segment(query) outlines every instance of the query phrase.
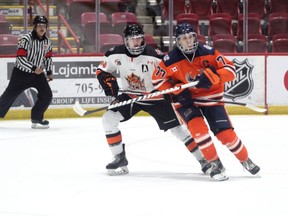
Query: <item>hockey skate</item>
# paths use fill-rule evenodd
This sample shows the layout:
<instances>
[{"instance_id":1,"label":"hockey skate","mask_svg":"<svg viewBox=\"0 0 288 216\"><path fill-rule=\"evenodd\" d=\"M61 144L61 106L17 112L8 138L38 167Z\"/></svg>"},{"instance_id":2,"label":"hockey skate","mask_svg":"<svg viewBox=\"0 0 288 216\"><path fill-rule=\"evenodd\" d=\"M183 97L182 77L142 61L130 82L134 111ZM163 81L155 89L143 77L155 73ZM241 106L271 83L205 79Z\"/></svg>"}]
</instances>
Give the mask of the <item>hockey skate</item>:
<instances>
[{"instance_id":1,"label":"hockey skate","mask_svg":"<svg viewBox=\"0 0 288 216\"><path fill-rule=\"evenodd\" d=\"M34 129L48 129L49 127L49 121L45 120L40 120L42 121L36 120L32 120L32 124L31 128Z\"/></svg>"},{"instance_id":2,"label":"hockey skate","mask_svg":"<svg viewBox=\"0 0 288 216\"><path fill-rule=\"evenodd\" d=\"M128 161L126 157L125 150L125 146L123 143L123 151L121 153L114 156L114 160L106 166L107 172L107 174L112 176L117 175L119 175L128 174L129 172L127 165L128 165Z\"/></svg>"},{"instance_id":3,"label":"hockey skate","mask_svg":"<svg viewBox=\"0 0 288 216\"><path fill-rule=\"evenodd\" d=\"M225 173L225 169L221 161L219 160L221 159L217 159L217 160L211 162L211 168L210 177L216 180L221 181L228 180L229 178Z\"/></svg>"},{"instance_id":4,"label":"hockey skate","mask_svg":"<svg viewBox=\"0 0 288 216\"><path fill-rule=\"evenodd\" d=\"M210 175L211 171L211 163L210 163L204 158L200 160L199 159L200 166L201 164L201 169L204 174L206 174Z\"/></svg>"},{"instance_id":5,"label":"hockey skate","mask_svg":"<svg viewBox=\"0 0 288 216\"><path fill-rule=\"evenodd\" d=\"M258 166L254 163L252 161L249 157L246 161L242 162L241 163L243 167L253 175L257 174L260 170L260 167Z\"/></svg>"}]
</instances>

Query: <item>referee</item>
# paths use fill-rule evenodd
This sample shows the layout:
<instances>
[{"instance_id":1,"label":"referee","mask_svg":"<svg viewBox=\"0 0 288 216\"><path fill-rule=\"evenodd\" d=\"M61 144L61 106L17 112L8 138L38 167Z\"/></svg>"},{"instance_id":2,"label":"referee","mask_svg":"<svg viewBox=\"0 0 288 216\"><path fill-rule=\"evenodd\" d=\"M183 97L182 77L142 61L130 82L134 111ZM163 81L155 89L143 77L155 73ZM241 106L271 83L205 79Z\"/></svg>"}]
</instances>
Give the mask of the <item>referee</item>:
<instances>
[{"instance_id":1,"label":"referee","mask_svg":"<svg viewBox=\"0 0 288 216\"><path fill-rule=\"evenodd\" d=\"M18 96L20 94L25 90L32 87L36 89L38 93L37 96L37 100L31 111L32 128L36 129L40 128L44 129L49 128L49 122L44 119L44 114L48 107L52 99L52 92L48 83L48 81L52 80L52 47L50 39L46 35L48 24L48 19L44 16L36 16L33 21L33 31L21 37L18 43L16 58L16 60L8 86L0 98L0 117L4 118L15 100Z\"/></svg>"}]
</instances>

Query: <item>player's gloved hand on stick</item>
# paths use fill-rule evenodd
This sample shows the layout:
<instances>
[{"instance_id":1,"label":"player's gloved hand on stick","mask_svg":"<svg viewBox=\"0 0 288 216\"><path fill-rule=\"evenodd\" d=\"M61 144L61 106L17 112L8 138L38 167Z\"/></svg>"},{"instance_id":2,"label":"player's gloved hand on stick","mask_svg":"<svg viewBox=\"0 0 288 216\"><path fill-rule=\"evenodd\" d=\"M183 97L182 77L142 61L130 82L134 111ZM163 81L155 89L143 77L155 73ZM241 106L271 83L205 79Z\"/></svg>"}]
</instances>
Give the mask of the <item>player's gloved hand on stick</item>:
<instances>
[{"instance_id":1,"label":"player's gloved hand on stick","mask_svg":"<svg viewBox=\"0 0 288 216\"><path fill-rule=\"evenodd\" d=\"M220 78L214 66L209 66L208 67L204 69L202 73L198 75L195 79L195 81L199 80L199 82L196 86L196 88L203 88L207 89L211 88L212 85L217 84L220 82Z\"/></svg>"},{"instance_id":2,"label":"player's gloved hand on stick","mask_svg":"<svg viewBox=\"0 0 288 216\"><path fill-rule=\"evenodd\" d=\"M192 95L189 89L187 88L183 89L181 89L178 91L173 92L173 97L172 97L174 102L178 102L183 106L192 106L194 103L194 99L193 101ZM183 84L184 83L180 83L178 84L177 84L173 87L178 86L179 86Z\"/></svg>"},{"instance_id":3,"label":"player's gloved hand on stick","mask_svg":"<svg viewBox=\"0 0 288 216\"><path fill-rule=\"evenodd\" d=\"M112 96L116 97L118 94L119 88L116 77L109 73L102 71L97 71L97 78L100 84L104 91L106 96Z\"/></svg>"}]
</instances>

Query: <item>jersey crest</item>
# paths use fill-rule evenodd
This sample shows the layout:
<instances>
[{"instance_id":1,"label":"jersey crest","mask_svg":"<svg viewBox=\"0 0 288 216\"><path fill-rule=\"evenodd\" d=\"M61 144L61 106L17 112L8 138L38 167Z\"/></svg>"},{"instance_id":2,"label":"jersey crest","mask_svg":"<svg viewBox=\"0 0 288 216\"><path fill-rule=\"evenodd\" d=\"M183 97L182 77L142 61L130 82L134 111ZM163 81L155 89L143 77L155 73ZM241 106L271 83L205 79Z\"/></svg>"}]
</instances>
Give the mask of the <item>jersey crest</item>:
<instances>
[{"instance_id":1,"label":"jersey crest","mask_svg":"<svg viewBox=\"0 0 288 216\"><path fill-rule=\"evenodd\" d=\"M130 89L135 90L141 90L146 91L145 85L144 83L144 79L141 79L140 76L138 76L133 73L132 74L125 77L126 80L128 84Z\"/></svg>"}]
</instances>

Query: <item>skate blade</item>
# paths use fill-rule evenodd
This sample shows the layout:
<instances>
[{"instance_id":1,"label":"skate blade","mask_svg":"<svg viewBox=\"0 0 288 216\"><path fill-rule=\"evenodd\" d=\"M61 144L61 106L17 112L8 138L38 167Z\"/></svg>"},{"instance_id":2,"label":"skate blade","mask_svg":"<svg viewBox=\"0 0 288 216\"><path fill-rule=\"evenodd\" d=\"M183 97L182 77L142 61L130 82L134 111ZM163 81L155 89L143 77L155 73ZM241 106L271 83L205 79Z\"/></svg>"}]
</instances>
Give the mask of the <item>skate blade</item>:
<instances>
[{"instance_id":1,"label":"skate blade","mask_svg":"<svg viewBox=\"0 0 288 216\"><path fill-rule=\"evenodd\" d=\"M229 179L228 175L227 177L225 173L220 173L215 175L211 178L218 181L224 181Z\"/></svg>"},{"instance_id":2,"label":"skate blade","mask_svg":"<svg viewBox=\"0 0 288 216\"><path fill-rule=\"evenodd\" d=\"M246 172L248 172L253 175L257 175L255 176L259 175L260 167L257 168L253 170L249 170L244 167L243 166L243 171Z\"/></svg>"},{"instance_id":3,"label":"skate blade","mask_svg":"<svg viewBox=\"0 0 288 216\"><path fill-rule=\"evenodd\" d=\"M33 129L48 129L49 127L49 125L45 125L37 124L38 123L34 124L34 122L31 127Z\"/></svg>"},{"instance_id":4,"label":"skate blade","mask_svg":"<svg viewBox=\"0 0 288 216\"><path fill-rule=\"evenodd\" d=\"M126 166L122 166L124 167L120 167L116 169L107 169L107 174L111 176L124 175L129 173L128 167Z\"/></svg>"}]
</instances>

